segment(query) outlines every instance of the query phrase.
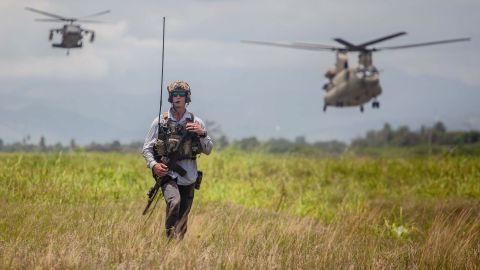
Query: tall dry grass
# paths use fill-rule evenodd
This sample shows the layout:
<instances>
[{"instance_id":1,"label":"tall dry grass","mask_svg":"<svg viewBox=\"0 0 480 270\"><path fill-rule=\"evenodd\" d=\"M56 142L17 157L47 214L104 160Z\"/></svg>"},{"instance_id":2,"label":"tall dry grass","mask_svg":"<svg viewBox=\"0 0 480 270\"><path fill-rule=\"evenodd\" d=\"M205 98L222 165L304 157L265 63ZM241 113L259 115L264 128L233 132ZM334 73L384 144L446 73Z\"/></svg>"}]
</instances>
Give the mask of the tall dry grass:
<instances>
[{"instance_id":1,"label":"tall dry grass","mask_svg":"<svg viewBox=\"0 0 480 270\"><path fill-rule=\"evenodd\" d=\"M227 204L197 203L192 211L188 232L184 240L168 242L163 232L163 204L147 221L139 214L143 205L100 205L95 209L88 205L72 205L68 206L40 204L10 205L2 215L2 231L7 230L8 236L2 239L0 250L1 258L0 267L5 269L32 268L66 269L71 268L91 269L106 268L137 269L141 268L180 269L361 269L369 268L382 269L476 269L480 263L479 248L480 219L477 210L465 210L447 215L441 214L435 217L427 229L413 228L408 237L402 237L393 233L390 227L386 226L379 213L374 210L341 216L330 224L307 218L303 218Z\"/></svg>"},{"instance_id":2,"label":"tall dry grass","mask_svg":"<svg viewBox=\"0 0 480 270\"><path fill-rule=\"evenodd\" d=\"M145 191L152 181L139 156L88 154L62 155L0 155L0 269L46 268L53 269L91 269L106 268L135 269L141 268L180 269L415 269L477 269L480 264L480 213L478 165L475 159L409 160L358 159L353 157L338 159L314 160L295 157L279 157L260 154L253 155L222 153L199 161L208 174L202 190L197 193L189 222L189 229L183 241L167 241L163 228L165 204L161 201L149 220L140 214L145 202Z\"/></svg>"}]
</instances>

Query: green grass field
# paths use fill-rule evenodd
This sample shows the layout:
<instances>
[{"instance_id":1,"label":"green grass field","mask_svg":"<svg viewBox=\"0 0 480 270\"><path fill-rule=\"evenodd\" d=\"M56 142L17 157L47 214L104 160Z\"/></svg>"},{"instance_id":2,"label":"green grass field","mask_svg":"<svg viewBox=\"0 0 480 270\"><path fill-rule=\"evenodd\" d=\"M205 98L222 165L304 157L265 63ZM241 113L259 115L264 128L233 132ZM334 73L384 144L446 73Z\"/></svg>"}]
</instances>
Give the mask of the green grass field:
<instances>
[{"instance_id":1,"label":"green grass field","mask_svg":"<svg viewBox=\"0 0 480 270\"><path fill-rule=\"evenodd\" d=\"M70 268L93 269L101 268L228 269L362 269L366 268L387 269L478 269L480 264L480 157L464 156L434 156L427 158L372 158L349 155L319 159L295 156L281 156L262 153L243 153L231 149L198 158L205 175L201 190L197 192L189 221L189 229L184 240L167 242L163 229L165 203L161 200L149 220L141 215L146 199L145 193L154 182L140 154L106 154L84 153L52 154L0 154L0 268Z\"/></svg>"}]
</instances>

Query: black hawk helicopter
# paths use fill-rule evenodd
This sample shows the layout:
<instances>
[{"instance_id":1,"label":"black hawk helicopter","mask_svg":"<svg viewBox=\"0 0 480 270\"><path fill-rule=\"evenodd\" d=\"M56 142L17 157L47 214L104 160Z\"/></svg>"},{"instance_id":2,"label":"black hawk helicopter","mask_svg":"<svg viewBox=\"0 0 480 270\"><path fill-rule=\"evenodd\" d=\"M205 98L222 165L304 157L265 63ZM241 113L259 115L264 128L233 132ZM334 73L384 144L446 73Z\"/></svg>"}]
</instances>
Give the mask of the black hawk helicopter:
<instances>
[{"instance_id":1,"label":"black hawk helicopter","mask_svg":"<svg viewBox=\"0 0 480 270\"><path fill-rule=\"evenodd\" d=\"M86 19L89 18L106 14L110 12L110 10L106 10L85 16L77 18L70 18L36 9L29 7L25 7L26 10L44 15L52 18L35 19L36 21L47 22L68 22L68 24L64 24L62 28L51 29L49 35L49 41L53 40L54 33L57 34L61 34L61 38L62 38L60 43L53 43L51 47L58 48L62 48L67 49L67 55L69 55L69 50L76 48L82 48L83 44L82 40L85 35L90 35L90 42L93 42L95 38L95 32L92 30L82 28L79 24L74 24L75 22L94 23L104 23L101 21Z\"/></svg>"}]
</instances>

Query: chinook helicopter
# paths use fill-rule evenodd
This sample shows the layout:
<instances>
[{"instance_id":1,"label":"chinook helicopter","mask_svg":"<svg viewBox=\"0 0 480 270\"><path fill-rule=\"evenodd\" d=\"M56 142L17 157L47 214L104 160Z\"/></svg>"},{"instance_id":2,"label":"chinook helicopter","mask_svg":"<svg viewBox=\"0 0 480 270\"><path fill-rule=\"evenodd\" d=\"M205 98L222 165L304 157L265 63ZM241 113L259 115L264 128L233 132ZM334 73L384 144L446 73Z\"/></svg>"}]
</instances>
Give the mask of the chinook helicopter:
<instances>
[{"instance_id":1,"label":"chinook helicopter","mask_svg":"<svg viewBox=\"0 0 480 270\"><path fill-rule=\"evenodd\" d=\"M433 41L428 42L395 46L372 48L368 46L400 36L405 35L407 32L399 32L356 45L339 37L332 39L344 46L342 47L332 46L313 43L308 43L300 42L288 44L245 40L241 42L247 43L297 49L319 51L336 51L336 62L335 67L330 69L325 73L325 77L329 80L323 87L326 92L324 99L324 104L323 111L326 111L328 106L342 107L353 106L359 106L363 114L365 104L372 100L372 108L380 108L380 102L376 99L382 92L379 79L379 71L373 64L372 53L384 50L400 49L441 44L457 42L469 41L471 38L462 38ZM349 68L347 52L358 52L358 66Z\"/></svg>"},{"instance_id":2,"label":"chinook helicopter","mask_svg":"<svg viewBox=\"0 0 480 270\"><path fill-rule=\"evenodd\" d=\"M90 35L90 42L93 42L95 38L95 32L92 30L84 29L78 24L74 24L74 22L97 23L103 23L100 21L85 19L97 16L106 14L110 12L110 10L106 10L78 18L69 18L36 9L29 7L25 7L26 10L37 13L47 16L52 18L35 19L36 21L49 22L68 22L68 24L64 24L62 28L55 29L51 29L49 35L49 41L53 40L54 33L57 34L61 34L61 43L53 43L51 47L58 48L62 48L67 49L67 55L69 55L69 50L75 48L82 48L83 44L82 40L85 35Z\"/></svg>"}]
</instances>

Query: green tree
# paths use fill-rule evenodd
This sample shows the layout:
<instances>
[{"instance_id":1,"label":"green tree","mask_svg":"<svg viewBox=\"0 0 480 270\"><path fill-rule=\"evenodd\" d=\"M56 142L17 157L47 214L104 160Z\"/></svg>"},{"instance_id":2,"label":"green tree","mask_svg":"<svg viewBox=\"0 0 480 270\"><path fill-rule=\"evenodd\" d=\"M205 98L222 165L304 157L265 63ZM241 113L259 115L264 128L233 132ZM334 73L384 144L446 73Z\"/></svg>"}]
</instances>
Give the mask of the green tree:
<instances>
[{"instance_id":1,"label":"green tree","mask_svg":"<svg viewBox=\"0 0 480 270\"><path fill-rule=\"evenodd\" d=\"M62 142L57 142L56 144L51 147L51 150L52 148L54 152L60 152L66 150L61 143Z\"/></svg>"},{"instance_id":2,"label":"green tree","mask_svg":"<svg viewBox=\"0 0 480 270\"><path fill-rule=\"evenodd\" d=\"M303 136L299 136L295 138L294 142L297 147L301 147L309 145L308 144L305 137Z\"/></svg>"},{"instance_id":3,"label":"green tree","mask_svg":"<svg viewBox=\"0 0 480 270\"><path fill-rule=\"evenodd\" d=\"M118 152L122 150L122 146L120 142L118 140L114 140L112 144L110 145L109 149L110 151L114 151Z\"/></svg>"},{"instance_id":4,"label":"green tree","mask_svg":"<svg viewBox=\"0 0 480 270\"><path fill-rule=\"evenodd\" d=\"M441 133L445 133L447 130L445 125L440 121L439 121L434 125L433 129L437 132Z\"/></svg>"},{"instance_id":5,"label":"green tree","mask_svg":"<svg viewBox=\"0 0 480 270\"><path fill-rule=\"evenodd\" d=\"M340 141L332 140L333 141L315 142L312 146L322 151L328 152L331 153L340 153L344 152L347 147L348 146L344 143Z\"/></svg>"},{"instance_id":6,"label":"green tree","mask_svg":"<svg viewBox=\"0 0 480 270\"><path fill-rule=\"evenodd\" d=\"M292 142L286 139L282 138L273 138L275 139L271 139L265 143L265 145L270 152L275 153L285 153L290 152L294 150L295 146Z\"/></svg>"},{"instance_id":7,"label":"green tree","mask_svg":"<svg viewBox=\"0 0 480 270\"><path fill-rule=\"evenodd\" d=\"M214 140L215 144L215 148L218 149L222 149L228 146L229 145L228 138L224 135L223 135L218 138L219 139Z\"/></svg>"},{"instance_id":8,"label":"green tree","mask_svg":"<svg viewBox=\"0 0 480 270\"><path fill-rule=\"evenodd\" d=\"M259 147L260 145L260 143L256 137L252 136L252 137L245 138L238 141L234 144L236 145L241 149L246 151L253 150Z\"/></svg>"},{"instance_id":9,"label":"green tree","mask_svg":"<svg viewBox=\"0 0 480 270\"><path fill-rule=\"evenodd\" d=\"M385 145L389 145L393 139L393 132L391 127L389 123L385 123L381 132L380 131L384 146Z\"/></svg>"},{"instance_id":10,"label":"green tree","mask_svg":"<svg viewBox=\"0 0 480 270\"><path fill-rule=\"evenodd\" d=\"M45 137L43 135L40 137L39 146L41 152L45 152L47 150L46 141Z\"/></svg>"},{"instance_id":11,"label":"green tree","mask_svg":"<svg viewBox=\"0 0 480 270\"><path fill-rule=\"evenodd\" d=\"M77 146L75 140L72 138L70 141L70 150L73 151L77 149Z\"/></svg>"}]
</instances>

